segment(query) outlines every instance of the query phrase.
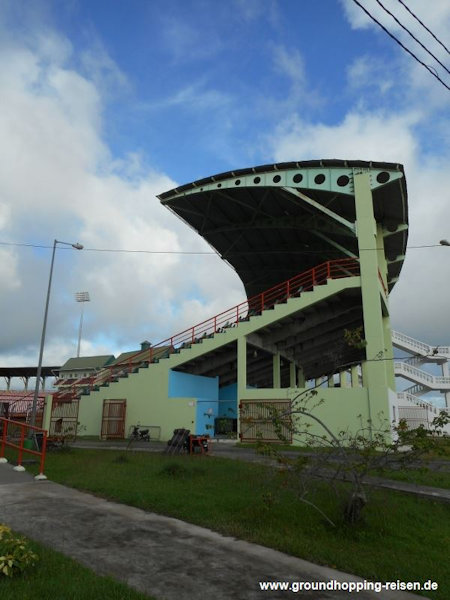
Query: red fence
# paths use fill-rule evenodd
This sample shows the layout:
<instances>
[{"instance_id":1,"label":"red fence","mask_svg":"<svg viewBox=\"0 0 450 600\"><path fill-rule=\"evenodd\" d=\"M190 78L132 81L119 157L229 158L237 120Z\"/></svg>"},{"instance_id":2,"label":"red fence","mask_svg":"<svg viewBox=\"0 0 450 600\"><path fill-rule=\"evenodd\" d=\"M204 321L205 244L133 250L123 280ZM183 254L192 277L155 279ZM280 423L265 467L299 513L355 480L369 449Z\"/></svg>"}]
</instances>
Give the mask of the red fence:
<instances>
[{"instance_id":1,"label":"red fence","mask_svg":"<svg viewBox=\"0 0 450 600\"><path fill-rule=\"evenodd\" d=\"M1 437L0 448L0 459L4 459L5 449L6 447L14 449L18 451L17 466L22 468L17 470L24 470L22 467L23 454L26 453L40 457L40 463L38 478L45 478L43 473L44 469L47 441L47 434L46 430L20 422L2 418L0 418L0 433ZM27 435L31 430L34 435L38 434L42 435L42 441L40 445L40 449L33 449L29 447Z\"/></svg>"},{"instance_id":2,"label":"red fence","mask_svg":"<svg viewBox=\"0 0 450 600\"><path fill-rule=\"evenodd\" d=\"M239 322L248 320L253 316L261 314L263 310L269 309L280 303L285 302L290 298L300 296L301 292L313 290L314 286L326 284L328 279L336 279L360 275L358 259L347 258L327 261L271 288L257 295L194 326L164 340L146 350L138 352L123 362L104 369L95 376L81 380L65 391L58 392L53 396L60 400L70 400L82 393L86 393L105 383L113 381L119 377L142 366L156 361L184 348L189 347L205 338L221 332L230 327L236 326Z\"/></svg>"}]
</instances>

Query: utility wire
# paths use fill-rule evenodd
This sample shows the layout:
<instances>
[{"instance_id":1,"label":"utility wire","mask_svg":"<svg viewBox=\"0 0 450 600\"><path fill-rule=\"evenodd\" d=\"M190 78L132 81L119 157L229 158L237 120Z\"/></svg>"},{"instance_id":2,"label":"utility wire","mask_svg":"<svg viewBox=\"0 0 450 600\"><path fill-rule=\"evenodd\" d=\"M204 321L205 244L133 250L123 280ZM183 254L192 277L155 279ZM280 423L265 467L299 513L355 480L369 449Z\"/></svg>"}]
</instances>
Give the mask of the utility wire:
<instances>
[{"instance_id":1,"label":"utility wire","mask_svg":"<svg viewBox=\"0 0 450 600\"><path fill-rule=\"evenodd\" d=\"M160 255L166 254L171 255L209 255L220 256L218 252L210 251L171 251L120 249L94 248L83 248L83 252L125 253L155 254ZM290 250L277 250L267 251L263 250L259 252L251 252L251 254L279 253L302 254L328 254L333 253L342 254L339 250L310 250L306 249L298 250L288 249ZM24 243L4 242L0 241L0 245L18 247L28 247L46 249L53 249L52 245L42 245L30 243ZM405 249L416 249L442 247L444 244L424 244L426 245L408 246ZM359 248L358 251L383 251L385 248ZM58 247L57 250L74 250L70 247ZM244 251L239 254L247 254Z\"/></svg>"},{"instance_id":2,"label":"utility wire","mask_svg":"<svg viewBox=\"0 0 450 600\"><path fill-rule=\"evenodd\" d=\"M407 27L402 24L399 20L390 10L386 8L380 0L375 0L378 4L387 14L391 16L400 27L409 34L411 38L415 40L439 65L450 75L450 70L415 36Z\"/></svg>"},{"instance_id":3,"label":"utility wire","mask_svg":"<svg viewBox=\"0 0 450 600\"><path fill-rule=\"evenodd\" d=\"M123 253L135 253L158 254L170 254L203 255L217 255L217 252L205 251L164 251L142 250L116 249L94 248L83 248L83 251L100 252ZM52 249L54 246L26 243L0 242L0 245L11 246L27 247L47 249ZM74 250L70 247L58 247L58 250Z\"/></svg>"},{"instance_id":4,"label":"utility wire","mask_svg":"<svg viewBox=\"0 0 450 600\"><path fill-rule=\"evenodd\" d=\"M398 0L401 5L403 5L406 10L410 13L412 17L418 21L431 36L443 47L446 52L450 55L450 51L449 50L437 37L410 9L402 0Z\"/></svg>"},{"instance_id":5,"label":"utility wire","mask_svg":"<svg viewBox=\"0 0 450 600\"><path fill-rule=\"evenodd\" d=\"M418 62L420 64L430 72L446 89L450 91L450 87L435 73L434 69L423 62L396 37L373 16L358 0L353 0L353 2L359 6L366 14L369 18L373 20L380 28L384 30L386 34L390 37Z\"/></svg>"}]
</instances>

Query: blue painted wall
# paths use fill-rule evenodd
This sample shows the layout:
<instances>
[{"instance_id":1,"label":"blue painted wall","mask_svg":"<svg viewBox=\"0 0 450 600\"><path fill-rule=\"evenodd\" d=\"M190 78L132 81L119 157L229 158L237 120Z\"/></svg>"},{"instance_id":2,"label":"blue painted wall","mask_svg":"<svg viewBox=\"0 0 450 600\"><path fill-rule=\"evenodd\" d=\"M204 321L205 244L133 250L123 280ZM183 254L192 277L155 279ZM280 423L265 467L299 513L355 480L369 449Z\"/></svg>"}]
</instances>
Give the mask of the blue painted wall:
<instances>
[{"instance_id":1,"label":"blue painted wall","mask_svg":"<svg viewBox=\"0 0 450 600\"><path fill-rule=\"evenodd\" d=\"M237 418L237 383L229 385L219 389L219 417Z\"/></svg>"},{"instance_id":2,"label":"blue painted wall","mask_svg":"<svg viewBox=\"0 0 450 600\"><path fill-rule=\"evenodd\" d=\"M198 435L207 434L214 436L214 420L219 414L219 381L218 377L212 378L184 373L173 371L169 371L169 384L168 393L169 397L191 397L196 400L196 418L195 431L190 432Z\"/></svg>"},{"instance_id":3,"label":"blue painted wall","mask_svg":"<svg viewBox=\"0 0 450 600\"><path fill-rule=\"evenodd\" d=\"M196 375L174 371L169 371L169 380L168 393L169 397L191 397L196 398L201 397L212 398L218 401L218 377L213 378Z\"/></svg>"}]
</instances>

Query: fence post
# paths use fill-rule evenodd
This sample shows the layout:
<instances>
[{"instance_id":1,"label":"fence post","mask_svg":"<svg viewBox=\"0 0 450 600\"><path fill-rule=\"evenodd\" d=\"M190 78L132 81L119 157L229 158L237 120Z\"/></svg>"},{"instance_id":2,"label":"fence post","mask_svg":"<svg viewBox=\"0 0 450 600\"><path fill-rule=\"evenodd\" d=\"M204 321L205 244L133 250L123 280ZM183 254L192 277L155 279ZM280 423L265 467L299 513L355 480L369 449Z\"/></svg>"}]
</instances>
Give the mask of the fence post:
<instances>
[{"instance_id":1,"label":"fence post","mask_svg":"<svg viewBox=\"0 0 450 600\"><path fill-rule=\"evenodd\" d=\"M25 469L22 465L23 448L25 435L25 429L23 425L22 424L20 425L21 429L21 434L19 450L17 462L17 466L14 467L13 470L21 472L25 471Z\"/></svg>"},{"instance_id":2,"label":"fence post","mask_svg":"<svg viewBox=\"0 0 450 600\"><path fill-rule=\"evenodd\" d=\"M7 433L8 424L6 420L6 419L1 418L0 420L3 424L2 439L0 451L0 463L4 463L8 462L6 458L4 456L5 448Z\"/></svg>"},{"instance_id":3,"label":"fence post","mask_svg":"<svg viewBox=\"0 0 450 600\"><path fill-rule=\"evenodd\" d=\"M41 457L39 470L39 474L35 476L36 481L37 480L46 480L47 478L43 473L46 454L47 440L47 431L44 431L43 434L41 452Z\"/></svg>"}]
</instances>

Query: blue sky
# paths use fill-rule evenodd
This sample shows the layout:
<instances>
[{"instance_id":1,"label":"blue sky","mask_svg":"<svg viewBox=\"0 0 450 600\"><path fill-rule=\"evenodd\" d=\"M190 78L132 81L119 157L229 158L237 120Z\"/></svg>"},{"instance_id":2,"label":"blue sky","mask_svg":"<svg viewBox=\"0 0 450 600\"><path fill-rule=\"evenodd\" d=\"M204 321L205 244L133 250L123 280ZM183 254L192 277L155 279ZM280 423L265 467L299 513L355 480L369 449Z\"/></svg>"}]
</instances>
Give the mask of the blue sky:
<instances>
[{"instance_id":1,"label":"blue sky","mask_svg":"<svg viewBox=\"0 0 450 600\"><path fill-rule=\"evenodd\" d=\"M0 242L51 245L54 238L80 242L88 248L112 249L205 251L210 248L157 202L156 195L177 185L216 173L274 161L337 158L392 161L405 164L409 192L411 245L428 245L450 236L448 180L450 150L449 91L395 44L350 0L165 0L65 0L0 0ZM58 364L76 353L79 308L73 298L74 292L88 290L92 300L86 308L82 353L114 353L135 348L144 339L156 342L244 299L243 287L234 272L215 256L160 255L58 250L44 362ZM0 246L0 309L4 319L0 341L0 360L3 365L36 364L51 250L4 245ZM450 255L447 248L409 249L402 276L391 297L393 326L432 344L449 344ZM446 44L450 24L450 6L447 0L435 0L431 3L409 0L408 5ZM448 66L450 56L428 36L395 0L384 2ZM362 0L364 5L423 60L434 64L372 0ZM439 66L436 71L450 86L450 76Z\"/></svg>"}]
</instances>

